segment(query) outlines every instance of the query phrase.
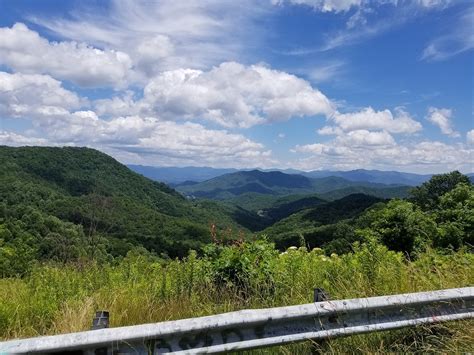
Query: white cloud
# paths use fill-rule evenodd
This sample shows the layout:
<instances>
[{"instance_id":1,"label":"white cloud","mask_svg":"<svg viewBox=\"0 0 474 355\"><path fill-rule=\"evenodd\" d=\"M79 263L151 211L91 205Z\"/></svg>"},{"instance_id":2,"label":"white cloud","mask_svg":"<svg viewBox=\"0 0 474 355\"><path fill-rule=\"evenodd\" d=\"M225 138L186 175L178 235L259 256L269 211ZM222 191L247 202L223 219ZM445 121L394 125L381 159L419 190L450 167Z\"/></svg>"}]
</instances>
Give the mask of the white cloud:
<instances>
[{"instance_id":1,"label":"white cloud","mask_svg":"<svg viewBox=\"0 0 474 355\"><path fill-rule=\"evenodd\" d=\"M474 6L471 6L467 11L463 11L458 17L452 20L448 28L444 30L442 35L429 42L423 51L421 58L422 60L433 61L440 61L448 59L454 56L468 51L474 49L474 34L473 30Z\"/></svg>"},{"instance_id":2,"label":"white cloud","mask_svg":"<svg viewBox=\"0 0 474 355\"><path fill-rule=\"evenodd\" d=\"M50 145L47 139L41 138L30 137L19 134L13 132L5 131L0 131L0 145L17 146L39 146Z\"/></svg>"},{"instance_id":3,"label":"white cloud","mask_svg":"<svg viewBox=\"0 0 474 355\"><path fill-rule=\"evenodd\" d=\"M145 161L149 164L168 165L197 165L248 167L266 167L275 166L276 162L271 156L271 151L267 149L261 144L253 141L240 134L231 133L225 130L215 130L209 129L199 124L187 122L181 124L170 121L163 121L153 118L143 118L135 116L114 118L109 120L102 120L93 111L77 111L49 121L41 121L36 124L34 133L38 136L46 138L25 137L9 132L0 132L0 142L11 145L53 144L58 145L84 145L98 148L110 152L118 157L127 157L129 162L140 162Z\"/></svg>"},{"instance_id":4,"label":"white cloud","mask_svg":"<svg viewBox=\"0 0 474 355\"><path fill-rule=\"evenodd\" d=\"M440 7L442 8L447 6L453 2L452 0L415 0L415 2L422 6L427 8Z\"/></svg>"},{"instance_id":5,"label":"white cloud","mask_svg":"<svg viewBox=\"0 0 474 355\"><path fill-rule=\"evenodd\" d=\"M461 144L451 145L436 141L408 142L383 145L355 145L349 140L344 141L338 138L328 142L297 146L292 151L309 155L306 157L295 159L293 167L305 170L326 169L339 169L343 170L363 168L372 169L395 169L422 173L431 172L444 172L451 170L472 171L472 162L474 158L474 149Z\"/></svg>"},{"instance_id":6,"label":"white cloud","mask_svg":"<svg viewBox=\"0 0 474 355\"><path fill-rule=\"evenodd\" d=\"M474 145L474 129L469 131L466 134L466 140L467 144Z\"/></svg>"},{"instance_id":7,"label":"white cloud","mask_svg":"<svg viewBox=\"0 0 474 355\"><path fill-rule=\"evenodd\" d=\"M318 90L312 88L309 83L295 76L280 71L272 70L261 65L244 66L234 62L228 62L220 65L207 72L185 69L166 72L154 78L144 89L144 97L140 103L140 109L145 111L149 114L154 113L169 119L188 119L201 118L215 122L225 127L248 127L265 122L285 120L298 116L329 115L333 112L332 104L328 98Z\"/></svg>"},{"instance_id":8,"label":"white cloud","mask_svg":"<svg viewBox=\"0 0 474 355\"><path fill-rule=\"evenodd\" d=\"M22 23L17 23L10 28L6 27L0 29L0 63L5 65L14 70L26 73L49 74L59 79L69 80L81 86L117 86L123 84L131 66L130 58L125 53L112 50L102 50L88 46L84 43L68 42L50 42L42 37L36 32L29 29Z\"/></svg>"},{"instance_id":9,"label":"white cloud","mask_svg":"<svg viewBox=\"0 0 474 355\"><path fill-rule=\"evenodd\" d=\"M71 12L72 19L58 18L29 18L34 22L63 37L103 47L117 49L126 53L130 56L139 74L139 79L143 80L162 71L182 68L205 69L224 61L240 59L241 56L248 56L248 52L243 50L243 44L249 45L259 42L261 31L256 31L254 21L265 15L268 4L251 0L232 1L200 0L177 1L173 0L151 1L142 0L130 1L112 0L103 11L96 8L89 10L83 6Z\"/></svg>"},{"instance_id":10,"label":"white cloud","mask_svg":"<svg viewBox=\"0 0 474 355\"><path fill-rule=\"evenodd\" d=\"M336 143L342 144L342 145L354 147L355 146L386 146L395 145L395 142L393 138L388 132L384 131L377 132L373 132L366 130L357 130L349 132L345 135L338 136L336 139Z\"/></svg>"},{"instance_id":11,"label":"white cloud","mask_svg":"<svg viewBox=\"0 0 474 355\"><path fill-rule=\"evenodd\" d=\"M311 68L308 70L306 70L306 74L307 74L309 78L315 82L324 82L328 81L341 74L342 71L345 64L341 61L336 61L319 66Z\"/></svg>"},{"instance_id":12,"label":"white cloud","mask_svg":"<svg viewBox=\"0 0 474 355\"><path fill-rule=\"evenodd\" d=\"M134 99L134 93L131 91L127 91L120 96L115 96L110 98L104 99L99 99L94 101L93 104L96 113L101 116L115 117L120 116L125 116L134 115L138 114L139 108L137 104Z\"/></svg>"},{"instance_id":13,"label":"white cloud","mask_svg":"<svg viewBox=\"0 0 474 355\"><path fill-rule=\"evenodd\" d=\"M281 5L287 3L294 5L304 5L310 7L316 11L325 12L346 12L354 8L360 9L361 8L374 8L385 5L400 6L415 5L427 8L440 8L448 6L453 0L417 0L407 1L387 0L383 1L377 0L272 0L272 3L276 5Z\"/></svg>"},{"instance_id":14,"label":"white cloud","mask_svg":"<svg viewBox=\"0 0 474 355\"><path fill-rule=\"evenodd\" d=\"M357 112L345 113L335 113L332 119L340 129L344 131L363 130L384 130L391 133L405 133L410 134L420 131L422 128L421 124L410 117L408 113L400 109L395 110L395 116L390 110L376 111L371 107L369 107ZM327 127L322 130L323 134L329 134L330 128ZM334 134L338 133L337 129L334 129Z\"/></svg>"},{"instance_id":15,"label":"white cloud","mask_svg":"<svg viewBox=\"0 0 474 355\"><path fill-rule=\"evenodd\" d=\"M32 74L22 74L18 73L12 74L4 72L0 72L0 114L10 117L42 117L69 113L69 109L76 109L86 102L80 99L76 94L63 88L60 82L46 75Z\"/></svg>"},{"instance_id":16,"label":"white cloud","mask_svg":"<svg viewBox=\"0 0 474 355\"><path fill-rule=\"evenodd\" d=\"M428 110L427 120L434 124L438 126L443 134L453 137L458 137L461 135L456 131L452 128L452 124L451 120L453 115L451 109L441 108L430 107Z\"/></svg>"},{"instance_id":17,"label":"white cloud","mask_svg":"<svg viewBox=\"0 0 474 355\"><path fill-rule=\"evenodd\" d=\"M346 21L346 25L344 29L330 32L325 35L326 39L323 44L317 47L309 48L299 48L295 50L290 50L287 54L294 55L304 55L332 50L339 47L353 45L365 40L372 38L424 15L430 12L443 10L455 2L448 0L411 0L407 1L391 0L386 0L382 1L378 0L272 0L273 4L278 5L287 4L308 6L317 12L338 14L342 16L350 15Z\"/></svg>"},{"instance_id":18,"label":"white cloud","mask_svg":"<svg viewBox=\"0 0 474 355\"><path fill-rule=\"evenodd\" d=\"M317 133L320 135L339 135L343 134L343 132L341 128L332 126L325 126L322 128L317 130Z\"/></svg>"},{"instance_id":19,"label":"white cloud","mask_svg":"<svg viewBox=\"0 0 474 355\"><path fill-rule=\"evenodd\" d=\"M349 10L353 7L358 7L364 2L361 0L272 0L272 3L276 5L281 5L285 3L289 3L295 5L305 5L310 7L317 11L324 12L344 12Z\"/></svg>"}]
</instances>

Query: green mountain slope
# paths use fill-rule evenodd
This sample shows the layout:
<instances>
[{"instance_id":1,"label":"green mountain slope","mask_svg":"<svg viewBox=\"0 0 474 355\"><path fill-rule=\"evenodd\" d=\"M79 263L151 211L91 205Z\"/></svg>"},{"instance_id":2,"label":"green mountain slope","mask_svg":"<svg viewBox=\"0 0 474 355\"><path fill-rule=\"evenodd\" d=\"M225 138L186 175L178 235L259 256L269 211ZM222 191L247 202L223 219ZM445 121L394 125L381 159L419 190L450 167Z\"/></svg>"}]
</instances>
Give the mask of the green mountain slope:
<instances>
[{"instance_id":1,"label":"green mountain slope","mask_svg":"<svg viewBox=\"0 0 474 355\"><path fill-rule=\"evenodd\" d=\"M409 196L409 191L413 188L410 186L398 186L378 187L356 186L352 186L338 189L323 193L319 194L319 197L325 200L332 201L340 199L353 194L363 194L385 199L398 198L405 198Z\"/></svg>"},{"instance_id":2,"label":"green mountain slope","mask_svg":"<svg viewBox=\"0 0 474 355\"><path fill-rule=\"evenodd\" d=\"M341 199L334 201L322 203L312 208L304 209L281 220L262 231L261 234L267 235L271 240L275 241L279 248L285 248L292 245L299 245L301 238L311 247L319 247L334 239L335 237L338 222L351 219L358 216L368 208L377 203L385 201L379 198L362 194L352 194ZM344 234L345 230L340 232Z\"/></svg>"},{"instance_id":3,"label":"green mountain slope","mask_svg":"<svg viewBox=\"0 0 474 355\"><path fill-rule=\"evenodd\" d=\"M71 244L71 248L81 248L92 240L113 255L123 254L133 246L139 245L155 251L173 256L184 256L189 249L199 247L202 243L210 241L209 225L214 222L218 228L240 228L226 211L212 201L203 206L198 203L187 201L182 195L165 185L148 179L132 171L109 156L98 151L86 148L7 147L1 146L0 151L2 166L0 174L0 187L1 205L0 226L6 230L6 237L11 239L18 234L30 239L37 253L47 253L48 249L40 250L46 239L55 244L54 236ZM66 233L62 230L75 231Z\"/></svg>"}]
</instances>

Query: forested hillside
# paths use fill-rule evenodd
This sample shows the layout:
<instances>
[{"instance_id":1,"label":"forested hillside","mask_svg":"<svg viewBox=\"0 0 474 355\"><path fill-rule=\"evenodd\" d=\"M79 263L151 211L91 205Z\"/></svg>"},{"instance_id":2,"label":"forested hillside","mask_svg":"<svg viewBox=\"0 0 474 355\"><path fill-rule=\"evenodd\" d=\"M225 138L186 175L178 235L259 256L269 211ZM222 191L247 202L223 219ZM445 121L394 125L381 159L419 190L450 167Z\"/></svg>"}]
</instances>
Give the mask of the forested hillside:
<instances>
[{"instance_id":1,"label":"forested hillside","mask_svg":"<svg viewBox=\"0 0 474 355\"><path fill-rule=\"evenodd\" d=\"M472 247L474 243L474 188L467 177L457 172L434 176L428 181L412 190L409 199L405 200L394 199L389 201L361 194L355 194L296 213L278 222L261 232L273 239L278 247L282 248L303 243L310 247L323 247L328 252L344 253L350 251L352 243L363 241L371 237L378 239L391 249L411 254L428 246L438 248L451 248L456 249L462 246Z\"/></svg>"},{"instance_id":2,"label":"forested hillside","mask_svg":"<svg viewBox=\"0 0 474 355\"><path fill-rule=\"evenodd\" d=\"M2 270L11 273L27 268L28 264L37 259L71 260L86 256L105 257L124 255L133 247L142 246L157 253L173 257L186 255L187 251L210 241L209 224L217 224L216 228L226 229L230 227L239 228L225 210L208 201L205 206L187 201L183 196L164 184L153 181L133 172L107 155L95 150L84 148L0 147L0 160L2 164L0 175L1 214L0 235L3 250L9 250L4 256Z\"/></svg>"}]
</instances>

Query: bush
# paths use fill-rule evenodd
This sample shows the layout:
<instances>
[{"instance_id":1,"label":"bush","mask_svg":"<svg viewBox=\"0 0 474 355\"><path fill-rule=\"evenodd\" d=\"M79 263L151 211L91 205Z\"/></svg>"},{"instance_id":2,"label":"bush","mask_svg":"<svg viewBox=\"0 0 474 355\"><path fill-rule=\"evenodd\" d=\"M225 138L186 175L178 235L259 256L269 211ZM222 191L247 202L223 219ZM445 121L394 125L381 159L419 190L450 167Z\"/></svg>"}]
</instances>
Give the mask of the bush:
<instances>
[{"instance_id":1,"label":"bush","mask_svg":"<svg viewBox=\"0 0 474 355\"><path fill-rule=\"evenodd\" d=\"M213 281L218 287L231 287L244 294L249 295L253 289L258 292L271 289L274 282L274 263L278 254L273 245L264 239L253 242L243 242L228 246L224 246L213 244L207 246L204 251L206 260L208 261Z\"/></svg>"}]
</instances>

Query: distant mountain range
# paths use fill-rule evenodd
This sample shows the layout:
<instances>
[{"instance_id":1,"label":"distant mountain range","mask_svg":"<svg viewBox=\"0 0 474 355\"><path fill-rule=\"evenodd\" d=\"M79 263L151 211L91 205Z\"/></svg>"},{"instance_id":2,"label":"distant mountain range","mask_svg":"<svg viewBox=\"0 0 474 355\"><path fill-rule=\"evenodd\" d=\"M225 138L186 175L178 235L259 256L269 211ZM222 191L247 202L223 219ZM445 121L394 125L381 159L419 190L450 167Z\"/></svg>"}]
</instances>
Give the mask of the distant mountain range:
<instances>
[{"instance_id":1,"label":"distant mountain range","mask_svg":"<svg viewBox=\"0 0 474 355\"><path fill-rule=\"evenodd\" d=\"M321 178L333 176L343 178L350 181L415 186L420 184L430 179L433 174L418 174L393 171L368 170L362 169L347 171L335 171L325 170L308 172L292 169L281 170L277 169L271 170L258 169L263 172L279 171L288 174L296 174L311 178ZM197 182L201 182L226 174L241 171L248 171L251 169L219 169L207 167L157 167L137 165L128 165L128 167L134 171L154 180L164 182L173 186L184 183L189 185ZM467 175L474 179L474 172Z\"/></svg>"},{"instance_id":2,"label":"distant mountain range","mask_svg":"<svg viewBox=\"0 0 474 355\"><path fill-rule=\"evenodd\" d=\"M187 183L174 186L178 191L191 198L204 198L218 200L234 200L239 197L251 194L253 199L266 195L271 195L277 197L292 195L325 194L325 199L332 200L330 194L334 194L339 198L355 193L364 193L383 198L400 197L405 197L410 187L402 185L377 183L364 181L352 181L339 177L333 176L314 178L296 174L288 174L278 171L267 172L256 170L240 171L223 175L201 182L191 184Z\"/></svg>"},{"instance_id":3,"label":"distant mountain range","mask_svg":"<svg viewBox=\"0 0 474 355\"><path fill-rule=\"evenodd\" d=\"M309 177L318 178L332 176L340 177L350 181L369 182L387 184L394 184L415 186L427 181L431 178L432 174L423 174L425 175L410 173L406 173L394 171L386 171L372 170L356 169L358 170L344 171L319 171L303 172L302 174Z\"/></svg>"},{"instance_id":4,"label":"distant mountain range","mask_svg":"<svg viewBox=\"0 0 474 355\"><path fill-rule=\"evenodd\" d=\"M180 184L187 181L190 182L201 182L221 175L239 171L236 169L218 169L207 167L157 167L137 165L127 165L130 169L152 180L164 182L170 185Z\"/></svg>"}]
</instances>

